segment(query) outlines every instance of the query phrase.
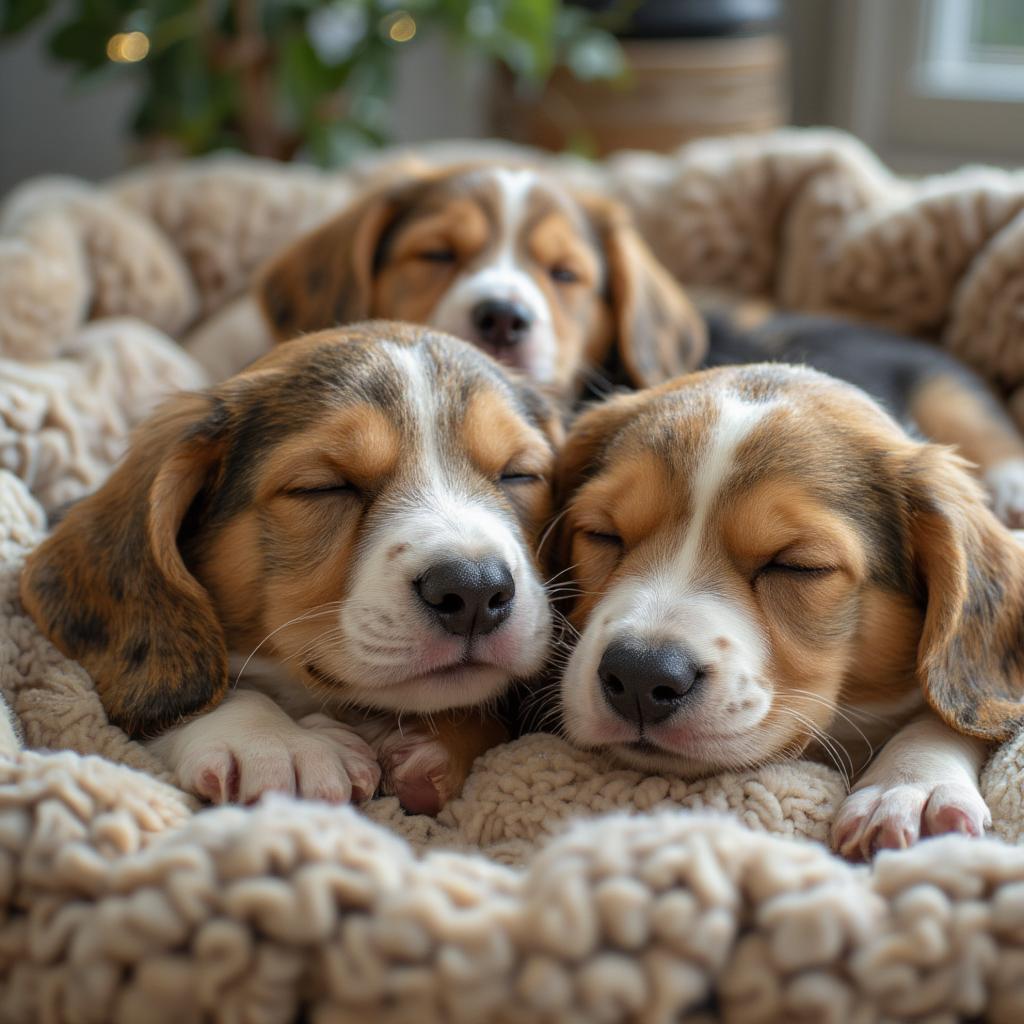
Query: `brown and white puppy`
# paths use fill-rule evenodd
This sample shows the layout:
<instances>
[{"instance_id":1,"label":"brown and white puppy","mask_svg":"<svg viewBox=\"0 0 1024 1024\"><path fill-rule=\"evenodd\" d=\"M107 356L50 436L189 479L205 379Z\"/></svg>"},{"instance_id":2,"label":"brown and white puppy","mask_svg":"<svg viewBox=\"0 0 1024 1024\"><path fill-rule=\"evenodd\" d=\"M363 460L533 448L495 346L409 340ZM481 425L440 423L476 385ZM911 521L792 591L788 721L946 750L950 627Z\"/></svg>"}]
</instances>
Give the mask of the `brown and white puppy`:
<instances>
[{"instance_id":1,"label":"brown and white puppy","mask_svg":"<svg viewBox=\"0 0 1024 1024\"><path fill-rule=\"evenodd\" d=\"M278 348L245 372L205 393L176 397L139 432L122 464L98 492L77 504L27 562L20 585L23 603L54 644L89 670L112 720L134 736L152 738L185 787L212 800L252 800L268 789L339 801L373 794L382 768L411 810L436 810L494 730L466 718L465 739L435 743L396 717L487 705L515 680L531 677L545 661L552 619L533 553L539 530L551 514L550 479L559 425L546 401L468 344L426 329L377 323L320 333ZM446 719L448 734L460 732L459 717Z\"/></svg>"},{"instance_id":2,"label":"brown and white puppy","mask_svg":"<svg viewBox=\"0 0 1024 1024\"><path fill-rule=\"evenodd\" d=\"M577 420L563 452L560 480L565 505L558 548L576 586L570 622L581 633L560 687L568 737L585 747L604 748L634 768L698 776L815 751L857 780L834 825L834 845L847 856L868 856L876 848L905 846L921 836L953 831L980 834L990 818L976 784L988 742L1007 738L1024 718L1024 550L985 505L978 485L949 450L913 440L862 391L811 370L774 364L708 370L592 409Z\"/></svg>"},{"instance_id":3,"label":"brown and white puppy","mask_svg":"<svg viewBox=\"0 0 1024 1024\"><path fill-rule=\"evenodd\" d=\"M571 192L546 173L525 167L479 165L428 171L371 191L335 218L296 242L270 263L256 287L261 306L279 342L301 333L374 316L429 325L470 341L563 400L573 398L594 371L612 362L635 387L650 386L697 366L705 350L705 326L688 299L642 241L625 209L610 200Z\"/></svg>"}]
</instances>

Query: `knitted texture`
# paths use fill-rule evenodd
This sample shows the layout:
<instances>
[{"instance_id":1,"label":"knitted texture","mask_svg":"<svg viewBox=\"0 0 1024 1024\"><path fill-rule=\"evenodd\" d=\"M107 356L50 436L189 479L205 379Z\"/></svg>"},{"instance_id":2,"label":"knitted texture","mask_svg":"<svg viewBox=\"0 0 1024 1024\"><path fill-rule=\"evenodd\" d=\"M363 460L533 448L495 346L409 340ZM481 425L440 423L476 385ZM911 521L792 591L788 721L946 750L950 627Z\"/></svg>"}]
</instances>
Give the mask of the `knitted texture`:
<instances>
[{"instance_id":1,"label":"knitted texture","mask_svg":"<svg viewBox=\"0 0 1024 1024\"><path fill-rule=\"evenodd\" d=\"M535 735L493 750L479 761L462 796L435 819L404 815L393 798L373 801L362 811L279 797L250 808L203 809L172 785L150 754L107 722L89 677L41 637L17 601L17 575L24 555L42 536L44 513L17 478L0 470L0 687L31 750L0 752L0 1020L103 1024L288 1023L301 1013L318 1022L598 1022L952 1021L984 1013L994 1023L1024 1020L1024 850L1013 845L1024 831L1024 743L1011 743L994 755L982 778L1000 840L936 839L904 852L882 854L871 868L849 866L822 846L844 789L837 774L819 765L792 762L694 783L618 770L551 737Z\"/></svg>"},{"instance_id":2,"label":"knitted texture","mask_svg":"<svg viewBox=\"0 0 1024 1024\"><path fill-rule=\"evenodd\" d=\"M251 808L200 809L149 753L108 722L89 676L42 638L16 598L19 565L45 529L45 512L96 487L123 449L127 434L167 392L230 373L255 352L245 291L262 260L345 201L358 182L388 174L386 162L344 178L241 159L216 159L139 171L99 188L63 178L31 182L11 195L0 216L0 697L0 1021L148 1022L429 1021L935 1021L1024 1019L1024 750L1023 739L996 750L982 774L982 791L993 813L993 838L940 838L855 868L833 857L823 844L845 790L836 772L799 761L693 782L626 772L549 736L529 736L479 759L463 793L435 819L404 815L393 798L355 810L277 798ZM1024 384L1024 178L980 169L913 184L895 179L854 141L828 132L790 133L690 145L673 156L626 155L598 167L553 160L552 171L611 191L630 203L660 256L685 283L731 287L808 309L829 309L937 337L1004 386ZM171 338L199 338L186 352Z\"/></svg>"}]
</instances>

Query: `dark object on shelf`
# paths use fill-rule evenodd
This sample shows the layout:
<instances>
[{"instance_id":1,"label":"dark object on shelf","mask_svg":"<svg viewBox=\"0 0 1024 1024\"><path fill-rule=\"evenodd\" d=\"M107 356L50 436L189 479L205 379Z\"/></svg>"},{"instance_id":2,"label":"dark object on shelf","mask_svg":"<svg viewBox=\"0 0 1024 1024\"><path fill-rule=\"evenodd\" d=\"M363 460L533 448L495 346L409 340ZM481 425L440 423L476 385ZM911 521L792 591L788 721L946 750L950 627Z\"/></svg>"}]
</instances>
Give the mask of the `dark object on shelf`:
<instances>
[{"instance_id":1,"label":"dark object on shelf","mask_svg":"<svg viewBox=\"0 0 1024 1024\"><path fill-rule=\"evenodd\" d=\"M610 28L622 39L686 39L764 34L778 26L781 14L779 0L648 0L632 5L626 0L570 0L574 5L608 18ZM617 11L623 11L625 17L621 24L616 22Z\"/></svg>"}]
</instances>

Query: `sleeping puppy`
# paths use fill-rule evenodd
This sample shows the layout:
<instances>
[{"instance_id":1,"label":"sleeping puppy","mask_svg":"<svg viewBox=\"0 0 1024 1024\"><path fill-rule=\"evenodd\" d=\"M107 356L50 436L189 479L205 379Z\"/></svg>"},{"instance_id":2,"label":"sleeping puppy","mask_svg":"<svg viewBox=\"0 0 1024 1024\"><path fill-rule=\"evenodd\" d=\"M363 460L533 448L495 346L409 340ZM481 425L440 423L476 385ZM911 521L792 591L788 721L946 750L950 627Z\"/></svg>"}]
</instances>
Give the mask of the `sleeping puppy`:
<instances>
[{"instance_id":1,"label":"sleeping puppy","mask_svg":"<svg viewBox=\"0 0 1024 1024\"><path fill-rule=\"evenodd\" d=\"M988 743L1009 737L1024 717L1024 550L994 517L961 460L944 448L913 440L861 390L809 369L775 364L707 370L636 395L618 397L581 415L568 437L558 477L565 513L559 525L559 558L572 572L576 595L569 619L580 635L560 687L568 738L585 747L605 749L635 768L697 776L809 753L830 758L855 783L834 824L833 843L844 855L867 857L877 848L906 846L921 836L956 831L978 836L990 819L976 783Z\"/></svg>"},{"instance_id":2,"label":"sleeping puppy","mask_svg":"<svg viewBox=\"0 0 1024 1024\"><path fill-rule=\"evenodd\" d=\"M141 430L124 460L101 490L77 504L25 564L21 600L47 637L91 672L111 720L136 737L158 737L151 745L173 767L182 786L208 799L251 801L269 789L336 801L372 796L381 773L410 810L433 811L458 787L474 755L497 739L491 724L452 714L439 737L399 719L446 709L480 707L496 700L512 681L533 676L545 661L552 620L533 554L538 532L550 514L550 475L560 427L547 402L531 388L508 378L493 361L456 339L409 325L375 323L316 334L279 348L240 375L204 393L176 397Z\"/></svg>"},{"instance_id":3,"label":"sleeping puppy","mask_svg":"<svg viewBox=\"0 0 1024 1024\"><path fill-rule=\"evenodd\" d=\"M337 217L296 242L271 262L256 285L260 306L278 341L286 341L301 333L374 316L425 324L464 338L507 365L519 370L557 399L570 402L600 368L608 365L634 387L649 386L696 367L705 351L705 326L686 296L642 241L625 209L607 199L570 192L549 175L535 169L482 165L428 171L371 191Z\"/></svg>"}]
</instances>

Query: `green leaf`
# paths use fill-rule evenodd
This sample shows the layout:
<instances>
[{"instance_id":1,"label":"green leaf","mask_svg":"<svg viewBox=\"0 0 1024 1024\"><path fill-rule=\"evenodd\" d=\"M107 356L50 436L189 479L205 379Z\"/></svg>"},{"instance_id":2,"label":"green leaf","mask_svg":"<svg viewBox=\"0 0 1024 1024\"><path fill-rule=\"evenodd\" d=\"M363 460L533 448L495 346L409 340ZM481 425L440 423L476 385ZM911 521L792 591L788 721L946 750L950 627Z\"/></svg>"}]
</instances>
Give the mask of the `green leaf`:
<instances>
[{"instance_id":1,"label":"green leaf","mask_svg":"<svg viewBox=\"0 0 1024 1024\"><path fill-rule=\"evenodd\" d=\"M501 32L506 37L508 49L515 54L520 66L512 65L513 70L533 79L544 79L550 74L554 61L554 35L557 4L551 0L512 0L506 5L501 22Z\"/></svg>"}]
</instances>

